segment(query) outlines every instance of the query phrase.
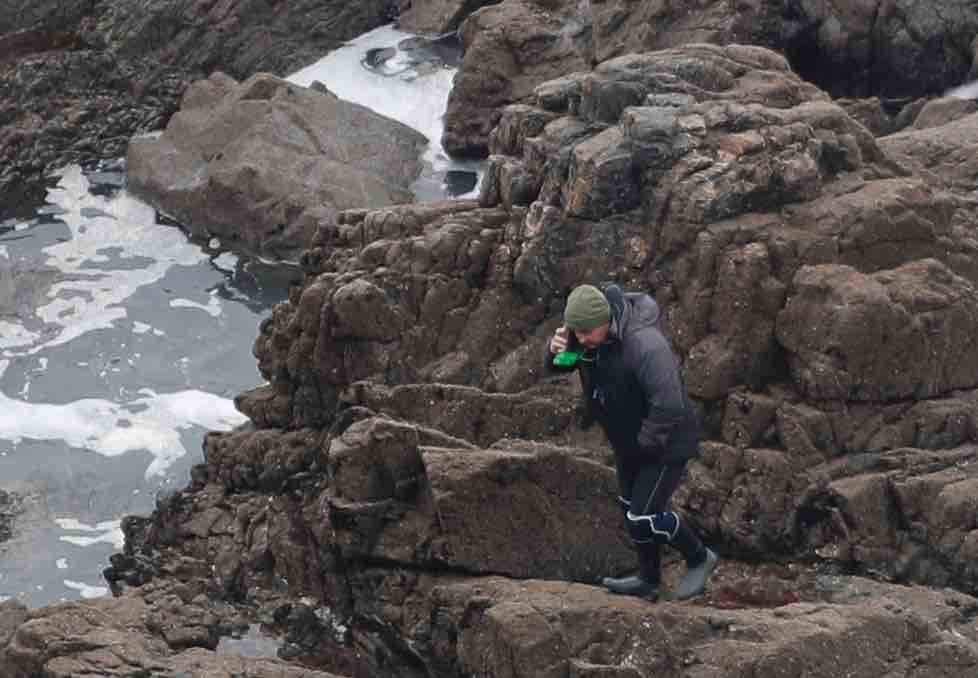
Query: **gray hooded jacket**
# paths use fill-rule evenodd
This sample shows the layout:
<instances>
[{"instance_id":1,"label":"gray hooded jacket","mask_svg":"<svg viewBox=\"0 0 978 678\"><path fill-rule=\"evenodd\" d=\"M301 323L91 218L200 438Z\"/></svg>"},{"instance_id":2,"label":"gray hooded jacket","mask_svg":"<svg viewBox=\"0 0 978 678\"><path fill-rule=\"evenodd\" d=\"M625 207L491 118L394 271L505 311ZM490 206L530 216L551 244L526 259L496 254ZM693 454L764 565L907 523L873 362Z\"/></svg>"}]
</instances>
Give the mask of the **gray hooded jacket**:
<instances>
[{"instance_id":1,"label":"gray hooded jacket","mask_svg":"<svg viewBox=\"0 0 978 678\"><path fill-rule=\"evenodd\" d=\"M549 371L580 370L587 416L601 424L614 451L623 461L644 459L658 463L675 463L699 456L699 422L681 378L678 359L659 326L660 312L658 304L647 294L625 293L616 285L609 285L603 291L611 307L611 321L608 340L595 350L585 353L584 359L571 369L553 366L548 342L546 364ZM581 350L571 332L569 349Z\"/></svg>"}]
</instances>

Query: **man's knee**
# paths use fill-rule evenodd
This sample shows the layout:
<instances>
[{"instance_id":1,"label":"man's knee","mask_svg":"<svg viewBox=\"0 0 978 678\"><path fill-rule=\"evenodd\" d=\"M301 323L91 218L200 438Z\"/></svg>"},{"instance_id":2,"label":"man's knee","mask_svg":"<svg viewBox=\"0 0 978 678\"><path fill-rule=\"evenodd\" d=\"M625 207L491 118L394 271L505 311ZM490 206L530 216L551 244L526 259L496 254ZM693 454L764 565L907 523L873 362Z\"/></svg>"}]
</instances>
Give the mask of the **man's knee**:
<instances>
[{"instance_id":1,"label":"man's knee","mask_svg":"<svg viewBox=\"0 0 978 678\"><path fill-rule=\"evenodd\" d=\"M633 542L640 543L652 542L666 545L672 541L679 529L679 519L677 514L673 512L661 512L644 515L636 515L630 511L626 514L629 533Z\"/></svg>"}]
</instances>

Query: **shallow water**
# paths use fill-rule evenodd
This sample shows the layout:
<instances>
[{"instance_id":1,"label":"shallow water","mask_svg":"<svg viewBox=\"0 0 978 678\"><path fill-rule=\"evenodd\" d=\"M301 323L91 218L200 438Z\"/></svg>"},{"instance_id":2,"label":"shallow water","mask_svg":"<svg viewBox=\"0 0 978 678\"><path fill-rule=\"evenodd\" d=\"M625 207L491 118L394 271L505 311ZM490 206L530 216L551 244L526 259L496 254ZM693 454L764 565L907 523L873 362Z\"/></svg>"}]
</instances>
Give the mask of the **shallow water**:
<instances>
[{"instance_id":1,"label":"shallow water","mask_svg":"<svg viewBox=\"0 0 978 678\"><path fill-rule=\"evenodd\" d=\"M0 485L24 497L24 512L16 521L15 537L0 546L0 596L18 598L32 605L108 593L101 575L111 553L123 544L118 522L125 515L151 512L157 493L185 485L192 465L202 461L200 446L205 431L228 429L246 420L233 406L233 396L262 382L251 349L260 321L274 303L284 298L291 273L221 251L220 242L194 243L179 228L158 223L153 209L118 189L96 191L79 167L67 168L37 219L7 224L0 233Z\"/></svg>"},{"instance_id":2,"label":"shallow water","mask_svg":"<svg viewBox=\"0 0 978 678\"><path fill-rule=\"evenodd\" d=\"M192 242L180 228L160 222L152 208L124 192L125 176L120 165L86 175L77 167L66 168L33 219L0 223L0 487L22 496L22 512L15 521L15 537L0 545L0 599L16 598L32 606L109 594L101 573L112 553L122 548L121 517L152 512L157 495L186 486L191 466L202 461L201 440L208 430L228 430L246 419L233 407L233 396L262 383L251 349L261 321L275 304L286 297L289 281L300 276L294 267L244 259L224 250L219 241ZM450 48L426 49L410 36L388 26L372 31L290 77L297 85L319 80L339 96L364 105L415 128L429 137L424 175L412 186L419 201L475 196L484 163L452 161L441 148L442 117L454 74ZM370 63L369 55L380 49L384 58Z\"/></svg>"},{"instance_id":3,"label":"shallow water","mask_svg":"<svg viewBox=\"0 0 978 678\"><path fill-rule=\"evenodd\" d=\"M456 71L457 56L451 49L435 45L428 49L419 49L416 37L387 25L368 32L329 54L319 61L288 76L289 81L306 87L318 80L339 97L365 106L383 115L403 123L424 134L430 142L423 158L427 168L412 188L419 202L438 200L448 197L472 198L478 196L478 185L485 165L484 161L456 160L449 157L442 147L443 117ZM388 52L383 62L371 67L369 56L385 48ZM453 181L461 173L470 175L474 184ZM457 191L456 185L465 186Z\"/></svg>"}]
</instances>

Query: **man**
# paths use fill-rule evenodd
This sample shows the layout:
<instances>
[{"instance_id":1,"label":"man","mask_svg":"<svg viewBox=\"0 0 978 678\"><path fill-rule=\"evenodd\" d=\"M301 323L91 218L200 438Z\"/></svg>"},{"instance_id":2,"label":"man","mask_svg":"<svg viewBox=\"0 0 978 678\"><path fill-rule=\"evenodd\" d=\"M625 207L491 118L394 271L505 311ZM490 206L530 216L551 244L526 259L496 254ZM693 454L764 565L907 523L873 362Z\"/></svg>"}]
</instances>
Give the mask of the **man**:
<instances>
[{"instance_id":1,"label":"man","mask_svg":"<svg viewBox=\"0 0 978 678\"><path fill-rule=\"evenodd\" d=\"M588 421L599 422L614 452L620 489L619 501L625 513L629 533L639 556L639 576L603 579L602 584L613 592L657 601L660 584L660 547L665 543L677 549L687 561L687 572L672 597L682 600L702 594L718 558L676 513L667 510L670 498L681 480L687 461L699 455L699 423L680 376L678 360L659 327L660 308L648 294L625 293L615 284L603 289L583 284L572 291L567 300L563 324L548 341L545 363L549 371L580 370ZM572 353L569 362L553 358L565 351ZM572 365L574 353L581 354Z\"/></svg>"}]
</instances>

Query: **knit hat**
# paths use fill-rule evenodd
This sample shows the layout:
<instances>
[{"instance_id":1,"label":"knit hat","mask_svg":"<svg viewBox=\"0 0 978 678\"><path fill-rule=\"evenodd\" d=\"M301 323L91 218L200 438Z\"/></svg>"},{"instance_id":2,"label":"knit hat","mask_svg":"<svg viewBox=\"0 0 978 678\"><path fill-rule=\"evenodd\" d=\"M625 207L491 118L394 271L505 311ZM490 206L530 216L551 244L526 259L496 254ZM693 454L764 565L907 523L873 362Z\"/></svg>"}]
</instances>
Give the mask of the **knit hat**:
<instances>
[{"instance_id":1,"label":"knit hat","mask_svg":"<svg viewBox=\"0 0 978 678\"><path fill-rule=\"evenodd\" d=\"M564 324L568 329L589 331L610 321L610 305L603 293L597 288L591 285L580 285L573 290L568 297L564 313Z\"/></svg>"}]
</instances>

